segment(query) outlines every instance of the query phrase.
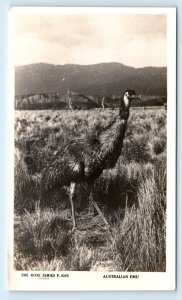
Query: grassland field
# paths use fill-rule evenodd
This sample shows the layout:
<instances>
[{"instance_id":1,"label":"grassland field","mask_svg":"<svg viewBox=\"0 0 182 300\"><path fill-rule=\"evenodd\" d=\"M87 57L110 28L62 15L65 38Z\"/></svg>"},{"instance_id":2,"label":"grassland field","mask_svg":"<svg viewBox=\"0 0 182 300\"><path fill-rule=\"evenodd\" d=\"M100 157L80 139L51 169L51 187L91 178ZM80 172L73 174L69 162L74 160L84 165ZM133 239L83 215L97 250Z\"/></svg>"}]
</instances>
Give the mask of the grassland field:
<instances>
[{"instance_id":1,"label":"grassland field","mask_svg":"<svg viewBox=\"0 0 182 300\"><path fill-rule=\"evenodd\" d=\"M16 270L59 271L65 270L74 271L119 271L164 272L166 268L166 146L167 139L166 132L166 112L163 107L159 109L131 109L123 148L121 155L113 169L104 170L101 176L96 180L94 188L94 198L111 226L111 233L106 229L102 220L97 213L89 210L88 203L88 191L85 183L77 184L75 202L77 220L79 232L76 238L76 243L72 231L71 210L69 200L69 187L58 188L42 196L41 169L52 162L58 150L68 144L76 137L84 137L92 134L109 123L118 112L118 109L98 109L79 111L50 111L16 111L15 122L15 167L14 232L14 266ZM29 159L31 164L31 172L25 162L25 157Z\"/></svg>"}]
</instances>

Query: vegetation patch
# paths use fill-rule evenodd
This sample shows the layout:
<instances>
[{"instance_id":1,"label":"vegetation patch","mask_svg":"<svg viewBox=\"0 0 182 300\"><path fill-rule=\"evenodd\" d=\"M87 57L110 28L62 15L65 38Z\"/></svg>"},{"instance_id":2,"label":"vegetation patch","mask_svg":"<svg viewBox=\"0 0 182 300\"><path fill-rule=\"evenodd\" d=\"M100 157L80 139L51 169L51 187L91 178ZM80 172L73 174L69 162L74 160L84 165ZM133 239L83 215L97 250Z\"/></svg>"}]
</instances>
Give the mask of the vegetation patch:
<instances>
[{"instance_id":1,"label":"vegetation patch","mask_svg":"<svg viewBox=\"0 0 182 300\"><path fill-rule=\"evenodd\" d=\"M43 183L41 170L52 163L60 154L63 149L76 138L89 139L89 136L97 136L97 132L113 120L118 112L117 110L107 109L100 109L80 111L16 111L15 134L15 220L14 225L15 231L15 269L20 270L60 270L98 271L102 270L109 271L119 271L164 272L166 268L166 235L165 231L166 221L166 112L163 108L155 110L151 109L143 110L131 108L122 153L113 169L104 170L102 174L95 182L93 197L111 226L109 231L96 211L90 211L88 200L88 188L85 183L77 184L75 197L76 217L78 230L73 234L68 186L58 187L43 194ZM51 171L47 176L47 184L52 175ZM62 157L63 162L69 157Z\"/></svg>"}]
</instances>

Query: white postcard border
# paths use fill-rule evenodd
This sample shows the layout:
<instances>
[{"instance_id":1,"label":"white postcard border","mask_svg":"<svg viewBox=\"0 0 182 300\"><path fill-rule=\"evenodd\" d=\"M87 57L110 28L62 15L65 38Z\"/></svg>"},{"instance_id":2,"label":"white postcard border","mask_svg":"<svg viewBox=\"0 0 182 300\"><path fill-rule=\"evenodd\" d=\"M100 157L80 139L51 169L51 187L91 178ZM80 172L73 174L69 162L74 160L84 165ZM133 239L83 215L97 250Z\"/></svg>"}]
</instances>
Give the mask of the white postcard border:
<instances>
[{"instance_id":1,"label":"white postcard border","mask_svg":"<svg viewBox=\"0 0 182 300\"><path fill-rule=\"evenodd\" d=\"M110 7L96 8L73 8L68 7L60 8L56 7L52 8L34 7L15 7L10 9L9 30L9 86L10 86L8 114L8 155L9 159L8 166L8 200L9 198L8 221L9 232L8 243L8 252L9 268L8 273L10 290L49 291L53 290L56 291L104 291L108 290L112 291L121 290L174 290L176 286L176 282L175 273L176 267L175 263L176 259L175 255L176 243L176 230L175 226L176 222L176 9L174 8L117 8ZM168 75L167 79L168 85L167 134L167 225L166 272L87 272L79 271L51 272L15 271L13 268L13 219L14 185L13 181L14 155L14 89L13 46L15 41L13 41L14 33L13 18L16 13L25 13L25 11L29 13L100 13L111 13L152 14L167 14L168 28L167 32L168 38L167 54L168 60ZM128 278L104 278L103 275L128 275ZM45 278L42 274L54 274L55 276ZM131 278L130 276L135 275L137 278ZM61 277L66 274L70 277ZM28 277L23 275L28 272ZM34 275L40 273L40 277Z\"/></svg>"}]
</instances>

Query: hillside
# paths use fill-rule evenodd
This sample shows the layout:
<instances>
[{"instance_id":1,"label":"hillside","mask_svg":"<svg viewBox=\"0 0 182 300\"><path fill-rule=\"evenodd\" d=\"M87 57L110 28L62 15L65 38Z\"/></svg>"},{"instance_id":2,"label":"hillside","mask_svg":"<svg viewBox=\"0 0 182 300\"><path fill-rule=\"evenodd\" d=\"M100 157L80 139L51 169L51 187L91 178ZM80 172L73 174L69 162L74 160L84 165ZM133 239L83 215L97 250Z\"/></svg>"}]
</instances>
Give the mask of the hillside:
<instances>
[{"instance_id":1,"label":"hillside","mask_svg":"<svg viewBox=\"0 0 182 300\"><path fill-rule=\"evenodd\" d=\"M15 92L16 96L21 95L58 92L61 94L65 94L68 89L81 93L97 96L117 96L127 88L131 88L136 90L139 93L147 95L156 95L165 96L167 93L167 67L155 67L135 68L124 65L120 63L103 63L92 65L74 65L70 64L64 65L54 65L43 63L38 63L29 65L16 67L15 72Z\"/></svg>"}]
</instances>

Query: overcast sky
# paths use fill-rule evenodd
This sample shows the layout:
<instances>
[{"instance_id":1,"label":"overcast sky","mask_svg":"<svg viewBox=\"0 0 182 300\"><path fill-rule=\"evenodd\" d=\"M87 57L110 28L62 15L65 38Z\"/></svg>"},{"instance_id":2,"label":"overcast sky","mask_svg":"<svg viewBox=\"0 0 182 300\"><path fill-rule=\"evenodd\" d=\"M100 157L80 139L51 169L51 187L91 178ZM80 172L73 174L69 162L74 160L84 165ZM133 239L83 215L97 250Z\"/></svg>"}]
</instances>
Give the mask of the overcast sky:
<instances>
[{"instance_id":1,"label":"overcast sky","mask_svg":"<svg viewBox=\"0 0 182 300\"><path fill-rule=\"evenodd\" d=\"M16 16L15 65L23 65L32 63L43 62L54 64L65 64L69 63L78 64L92 64L104 62L120 62L126 65L135 67L154 66L167 66L166 58L167 40L167 21L165 15L127 15L111 14L107 15L101 14L93 15L62 15L48 15L20 14Z\"/></svg>"}]
</instances>

